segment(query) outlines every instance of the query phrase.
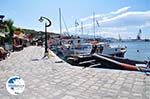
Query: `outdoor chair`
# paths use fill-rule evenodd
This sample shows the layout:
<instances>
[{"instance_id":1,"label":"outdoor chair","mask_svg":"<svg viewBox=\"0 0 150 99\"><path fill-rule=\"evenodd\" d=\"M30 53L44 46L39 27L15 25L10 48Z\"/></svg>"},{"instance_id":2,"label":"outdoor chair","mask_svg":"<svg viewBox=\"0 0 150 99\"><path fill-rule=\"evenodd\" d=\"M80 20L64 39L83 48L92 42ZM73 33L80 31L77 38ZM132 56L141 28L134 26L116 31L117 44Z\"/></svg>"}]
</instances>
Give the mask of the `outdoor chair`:
<instances>
[{"instance_id":1,"label":"outdoor chair","mask_svg":"<svg viewBox=\"0 0 150 99\"><path fill-rule=\"evenodd\" d=\"M0 47L0 60L2 60L6 58L8 54L7 51L5 51L3 47Z\"/></svg>"},{"instance_id":2,"label":"outdoor chair","mask_svg":"<svg viewBox=\"0 0 150 99\"><path fill-rule=\"evenodd\" d=\"M23 50L23 46L21 45L16 45L18 46L14 46L14 51L18 51Z\"/></svg>"}]
</instances>

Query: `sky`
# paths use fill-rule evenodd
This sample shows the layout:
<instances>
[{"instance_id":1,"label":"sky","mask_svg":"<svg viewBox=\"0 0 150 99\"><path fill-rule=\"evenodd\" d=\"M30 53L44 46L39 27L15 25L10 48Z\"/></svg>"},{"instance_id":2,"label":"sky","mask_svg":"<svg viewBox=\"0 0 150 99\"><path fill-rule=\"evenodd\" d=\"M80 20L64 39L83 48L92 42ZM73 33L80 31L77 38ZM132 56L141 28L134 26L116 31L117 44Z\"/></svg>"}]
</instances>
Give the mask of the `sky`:
<instances>
[{"instance_id":1,"label":"sky","mask_svg":"<svg viewBox=\"0 0 150 99\"><path fill-rule=\"evenodd\" d=\"M77 35L93 35L93 13L95 13L95 35L97 36L108 37L119 38L118 34L119 35L124 39L129 38L136 38L136 37L140 28L142 31L141 37L144 38L150 38L150 0L0 0L0 13L1 15L5 15L5 19L11 19L14 21L14 25L17 27L31 29L39 31L44 31L44 23L45 22L41 23L37 20L41 17L39 16L44 16L48 18L52 21L52 25L48 29L49 32L54 32L59 33L59 8L61 8L62 16L62 28L63 32L66 32L68 28L69 33ZM83 22L83 33L81 33L81 22ZM75 20L79 23L79 27L78 25L75 29ZM66 23L67 28L66 30L65 25ZM76 29L76 34L75 32Z\"/></svg>"}]
</instances>

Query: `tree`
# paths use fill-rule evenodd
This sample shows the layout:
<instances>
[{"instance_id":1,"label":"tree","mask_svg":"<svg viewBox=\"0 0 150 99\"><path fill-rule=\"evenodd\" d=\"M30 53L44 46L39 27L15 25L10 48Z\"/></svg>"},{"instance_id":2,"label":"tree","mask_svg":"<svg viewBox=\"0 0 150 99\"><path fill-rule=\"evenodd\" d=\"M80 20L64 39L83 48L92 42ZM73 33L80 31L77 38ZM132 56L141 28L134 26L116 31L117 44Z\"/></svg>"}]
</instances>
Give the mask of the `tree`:
<instances>
[{"instance_id":1,"label":"tree","mask_svg":"<svg viewBox=\"0 0 150 99\"><path fill-rule=\"evenodd\" d=\"M13 37L13 34L15 30L15 27L12 25L14 24L13 20L9 19L7 20L5 20L4 23L8 30L6 31L9 32L9 36L12 37Z\"/></svg>"},{"instance_id":2,"label":"tree","mask_svg":"<svg viewBox=\"0 0 150 99\"><path fill-rule=\"evenodd\" d=\"M9 33L7 37L6 35L5 42L11 43L9 44L13 45L13 36L15 29L16 28L12 25L14 24L13 20L9 19L8 20L4 20L4 24L7 28L6 27L6 32L10 32Z\"/></svg>"},{"instance_id":3,"label":"tree","mask_svg":"<svg viewBox=\"0 0 150 99\"><path fill-rule=\"evenodd\" d=\"M26 32L24 30L20 28L16 28L15 31L17 31L21 33L22 33Z\"/></svg>"}]
</instances>

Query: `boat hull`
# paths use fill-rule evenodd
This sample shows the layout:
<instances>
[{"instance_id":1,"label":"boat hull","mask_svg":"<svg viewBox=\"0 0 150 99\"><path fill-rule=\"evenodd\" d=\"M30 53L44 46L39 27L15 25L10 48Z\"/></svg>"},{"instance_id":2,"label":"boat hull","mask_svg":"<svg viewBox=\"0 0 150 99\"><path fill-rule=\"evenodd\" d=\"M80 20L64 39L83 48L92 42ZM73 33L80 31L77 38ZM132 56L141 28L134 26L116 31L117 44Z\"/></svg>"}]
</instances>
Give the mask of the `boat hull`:
<instances>
[{"instance_id":1,"label":"boat hull","mask_svg":"<svg viewBox=\"0 0 150 99\"><path fill-rule=\"evenodd\" d=\"M83 57L85 56L80 57L82 56L76 56L72 57L71 61L69 62L73 65L77 66L90 67L94 66L96 68L102 68L117 69L123 70L136 71L141 71L145 72L146 71L150 71L150 69L146 67L143 67L145 68L139 66L138 68L136 65L137 64L138 64L142 66L142 64L146 66L147 65L147 61L139 61L126 59L122 58L109 56L98 54L92 54L94 55L90 55ZM99 65L94 65L97 64Z\"/></svg>"},{"instance_id":2,"label":"boat hull","mask_svg":"<svg viewBox=\"0 0 150 99\"><path fill-rule=\"evenodd\" d=\"M124 56L126 52L125 50L124 52L120 52L112 54L110 54L108 55L119 57L124 57Z\"/></svg>"}]
</instances>

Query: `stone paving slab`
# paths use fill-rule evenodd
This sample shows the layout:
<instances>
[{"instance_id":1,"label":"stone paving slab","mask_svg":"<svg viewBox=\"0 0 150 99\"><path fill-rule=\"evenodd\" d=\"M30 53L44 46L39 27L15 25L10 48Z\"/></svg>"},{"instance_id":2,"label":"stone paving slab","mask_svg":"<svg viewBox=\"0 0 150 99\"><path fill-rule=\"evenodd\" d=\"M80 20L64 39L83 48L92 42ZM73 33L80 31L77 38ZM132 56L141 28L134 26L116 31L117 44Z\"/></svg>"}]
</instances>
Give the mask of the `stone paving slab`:
<instances>
[{"instance_id":1,"label":"stone paving slab","mask_svg":"<svg viewBox=\"0 0 150 99\"><path fill-rule=\"evenodd\" d=\"M44 48L32 46L18 52L11 53L11 56L7 59L3 61L0 61L0 99L150 99L150 77L145 75L145 74L140 72L126 71L115 70L103 69L99 69L89 68L83 69L79 67L72 66L64 62L60 63L56 63L54 62L62 60L60 59L55 55L51 52L52 54L50 58L48 59L41 59L43 55L44 51ZM8 93L5 86L6 86L6 82L9 77L14 75L18 75L24 79L25 83L25 89L23 93L19 95L15 96ZM34 59L39 59L38 61L32 60Z\"/></svg>"}]
</instances>

